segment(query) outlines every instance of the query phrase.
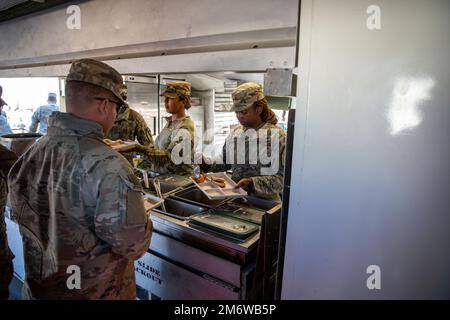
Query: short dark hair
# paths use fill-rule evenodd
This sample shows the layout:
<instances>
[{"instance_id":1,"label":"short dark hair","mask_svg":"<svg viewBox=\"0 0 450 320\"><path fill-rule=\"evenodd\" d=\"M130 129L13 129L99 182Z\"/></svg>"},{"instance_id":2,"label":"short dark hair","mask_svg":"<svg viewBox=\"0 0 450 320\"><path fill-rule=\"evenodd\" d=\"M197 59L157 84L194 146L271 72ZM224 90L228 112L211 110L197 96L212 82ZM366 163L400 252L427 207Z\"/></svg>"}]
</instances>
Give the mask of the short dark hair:
<instances>
[{"instance_id":1,"label":"short dark hair","mask_svg":"<svg viewBox=\"0 0 450 320\"><path fill-rule=\"evenodd\" d=\"M92 102L92 98L99 96L103 96L107 98L114 99L113 97L115 97L112 92L96 85L91 84L86 82L76 81L71 80L66 82L66 105L67 111L73 110L73 108L81 108L84 106L89 106Z\"/></svg>"}]
</instances>

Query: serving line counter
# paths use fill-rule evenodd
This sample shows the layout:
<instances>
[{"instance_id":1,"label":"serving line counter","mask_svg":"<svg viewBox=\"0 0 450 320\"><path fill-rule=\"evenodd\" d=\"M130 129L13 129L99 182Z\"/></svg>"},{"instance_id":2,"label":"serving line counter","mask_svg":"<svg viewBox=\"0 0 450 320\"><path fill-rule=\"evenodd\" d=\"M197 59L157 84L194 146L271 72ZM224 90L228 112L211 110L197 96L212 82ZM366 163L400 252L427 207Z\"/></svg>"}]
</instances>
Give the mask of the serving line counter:
<instances>
[{"instance_id":1,"label":"serving line counter","mask_svg":"<svg viewBox=\"0 0 450 320\"><path fill-rule=\"evenodd\" d=\"M164 196L165 202L165 211L160 207L153 209L150 214L153 224L153 232L151 244L147 253L135 262L136 279L139 290L139 299L228 299L232 300L249 299L256 267L257 255L264 254L258 246L264 214L279 215L281 205L274 201L267 201L247 196L246 200L238 199L209 200L203 193L194 186L175 189ZM226 230L207 224L199 224L194 221L205 217L209 219L214 217L214 223L230 225L230 220L238 230L246 229L253 233L245 234L240 238ZM240 218L231 217L234 213L223 211L239 208L237 214Z\"/></svg>"}]
</instances>

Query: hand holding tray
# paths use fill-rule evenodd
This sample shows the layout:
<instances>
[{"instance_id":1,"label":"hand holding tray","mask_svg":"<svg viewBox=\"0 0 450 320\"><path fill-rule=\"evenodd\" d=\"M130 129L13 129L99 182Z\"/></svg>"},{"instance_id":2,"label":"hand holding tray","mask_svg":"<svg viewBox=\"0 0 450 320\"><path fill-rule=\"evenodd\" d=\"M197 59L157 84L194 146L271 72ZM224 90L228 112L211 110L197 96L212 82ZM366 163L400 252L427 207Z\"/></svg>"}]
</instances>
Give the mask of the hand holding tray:
<instances>
[{"instance_id":1,"label":"hand holding tray","mask_svg":"<svg viewBox=\"0 0 450 320\"><path fill-rule=\"evenodd\" d=\"M138 143L134 141L113 140L108 139L104 139L103 141L113 149L119 152L125 152L132 149L136 146L138 145Z\"/></svg>"},{"instance_id":2,"label":"hand holding tray","mask_svg":"<svg viewBox=\"0 0 450 320\"><path fill-rule=\"evenodd\" d=\"M236 183L224 172L220 172L216 173L210 173L206 174L206 180L203 182L197 182L195 178L191 176L191 179L200 190L211 200L229 198L234 198L243 197L247 196L247 192L241 188L236 188ZM218 182L214 182L213 178L219 178Z\"/></svg>"}]
</instances>

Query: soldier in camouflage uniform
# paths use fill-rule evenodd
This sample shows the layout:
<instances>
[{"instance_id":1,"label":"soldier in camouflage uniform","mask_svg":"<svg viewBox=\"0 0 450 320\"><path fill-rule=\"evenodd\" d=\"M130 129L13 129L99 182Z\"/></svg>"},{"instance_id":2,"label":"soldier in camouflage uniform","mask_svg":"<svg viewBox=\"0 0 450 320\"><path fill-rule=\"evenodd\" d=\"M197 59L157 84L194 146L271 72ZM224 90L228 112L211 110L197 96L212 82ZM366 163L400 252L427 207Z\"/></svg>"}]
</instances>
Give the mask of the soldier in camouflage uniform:
<instances>
[{"instance_id":1,"label":"soldier in camouflage uniform","mask_svg":"<svg viewBox=\"0 0 450 320\"><path fill-rule=\"evenodd\" d=\"M167 89L160 95L165 97L165 107L167 112L173 115L166 118L167 122L165 126L156 139L154 148L147 148L138 146L134 151L141 152L144 156L144 167L151 167L151 170L160 174L171 173L186 176L191 176L193 171L195 129L195 125L190 116L187 116L185 110L191 108L190 98L191 90L191 86L189 82L181 81L167 83ZM172 151L180 156L178 160L174 162ZM182 154L182 149L190 151L190 155Z\"/></svg>"},{"instance_id":2,"label":"soldier in camouflage uniform","mask_svg":"<svg viewBox=\"0 0 450 320\"><path fill-rule=\"evenodd\" d=\"M232 170L232 179L241 187L245 188L249 194L265 199L280 200L279 194L282 194L285 150L285 132L280 128L276 127L277 117L269 107L263 94L262 87L258 84L250 82L243 84L236 88L232 95L233 101L232 111L236 112L240 124L231 131L223 147L220 161L213 163L210 167L207 162L211 163L211 159L205 159L206 165L201 166L203 170L216 172L221 171ZM235 142L242 138L245 143L245 155L238 147L238 143ZM274 160L269 163L261 158L259 152L265 153ZM274 146L277 154L271 155L273 142L279 144ZM266 174L264 169L274 168L271 174ZM254 135L249 133L250 128L254 130ZM252 151L250 146L258 146ZM243 160L240 164L239 157ZM231 155L231 159L226 155ZM251 161L252 156L255 161Z\"/></svg>"},{"instance_id":3,"label":"soldier in camouflage uniform","mask_svg":"<svg viewBox=\"0 0 450 320\"><path fill-rule=\"evenodd\" d=\"M24 298L45 299L136 299L134 261L144 254L149 247L152 225L144 207L141 185L134 175L131 165L118 153L103 142L104 136L113 125L118 109L123 103L120 91L123 83L121 75L107 64L89 59L74 61L67 76L66 93L67 113L56 112L50 117L48 132L27 150L11 169L8 178L13 214L18 222L23 240L26 276L24 287ZM81 275L79 288L76 281Z\"/></svg>"},{"instance_id":4,"label":"soldier in camouflage uniform","mask_svg":"<svg viewBox=\"0 0 450 320\"><path fill-rule=\"evenodd\" d=\"M153 146L153 140L150 129L148 127L143 117L136 111L131 109L127 103L125 102L123 106L122 106L116 119L113 127L108 134L108 138L112 140L135 141L135 138L142 146ZM123 99L126 100L127 98L127 88L125 84L121 93Z\"/></svg>"},{"instance_id":5,"label":"soldier in camouflage uniform","mask_svg":"<svg viewBox=\"0 0 450 320\"><path fill-rule=\"evenodd\" d=\"M34 113L32 117L32 121L30 127L30 132L36 132L39 123L39 133L44 135L47 132L48 120L50 116L53 112L59 111L59 106L56 105L57 99L56 93L49 93L48 96L47 105L40 106Z\"/></svg>"},{"instance_id":6,"label":"soldier in camouflage uniform","mask_svg":"<svg viewBox=\"0 0 450 320\"><path fill-rule=\"evenodd\" d=\"M7 200L7 175L11 167L17 159L17 155L2 145L0 145L0 300L8 299L9 293L8 287L13 275L13 266L12 261L14 257L13 253L9 249L7 237L4 213L5 207Z\"/></svg>"},{"instance_id":7,"label":"soldier in camouflage uniform","mask_svg":"<svg viewBox=\"0 0 450 320\"><path fill-rule=\"evenodd\" d=\"M3 88L0 85L0 136L8 134L12 134L13 132L11 129L10 125L9 125L6 113L3 111L3 107L8 104L2 99Z\"/></svg>"}]
</instances>

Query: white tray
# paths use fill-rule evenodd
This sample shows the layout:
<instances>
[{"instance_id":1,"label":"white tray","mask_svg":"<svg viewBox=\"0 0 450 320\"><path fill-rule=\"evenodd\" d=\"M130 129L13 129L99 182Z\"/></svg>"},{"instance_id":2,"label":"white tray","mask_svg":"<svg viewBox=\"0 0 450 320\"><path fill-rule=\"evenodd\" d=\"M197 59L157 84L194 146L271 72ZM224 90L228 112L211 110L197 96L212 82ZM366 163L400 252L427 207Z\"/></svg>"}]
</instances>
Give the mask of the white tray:
<instances>
[{"instance_id":1,"label":"white tray","mask_svg":"<svg viewBox=\"0 0 450 320\"><path fill-rule=\"evenodd\" d=\"M124 141L120 140L113 141L109 139L104 139L104 142L113 149L119 152L123 152L131 149L137 145L138 145L138 143L134 141Z\"/></svg>"},{"instance_id":2,"label":"white tray","mask_svg":"<svg viewBox=\"0 0 450 320\"><path fill-rule=\"evenodd\" d=\"M209 181L206 181L202 183L197 183L193 177L190 178L198 188L211 200L221 199L228 198L236 198L243 197L247 196L247 192L241 188L236 189L235 187L237 184L224 172L218 172L216 173L207 173L207 177L217 177L221 178L225 180L225 187L223 188L218 187L217 185Z\"/></svg>"},{"instance_id":3,"label":"white tray","mask_svg":"<svg viewBox=\"0 0 450 320\"><path fill-rule=\"evenodd\" d=\"M156 196L151 194L145 193L143 197L144 197L144 206L147 212L161 205L164 201L164 199L162 199Z\"/></svg>"}]
</instances>

